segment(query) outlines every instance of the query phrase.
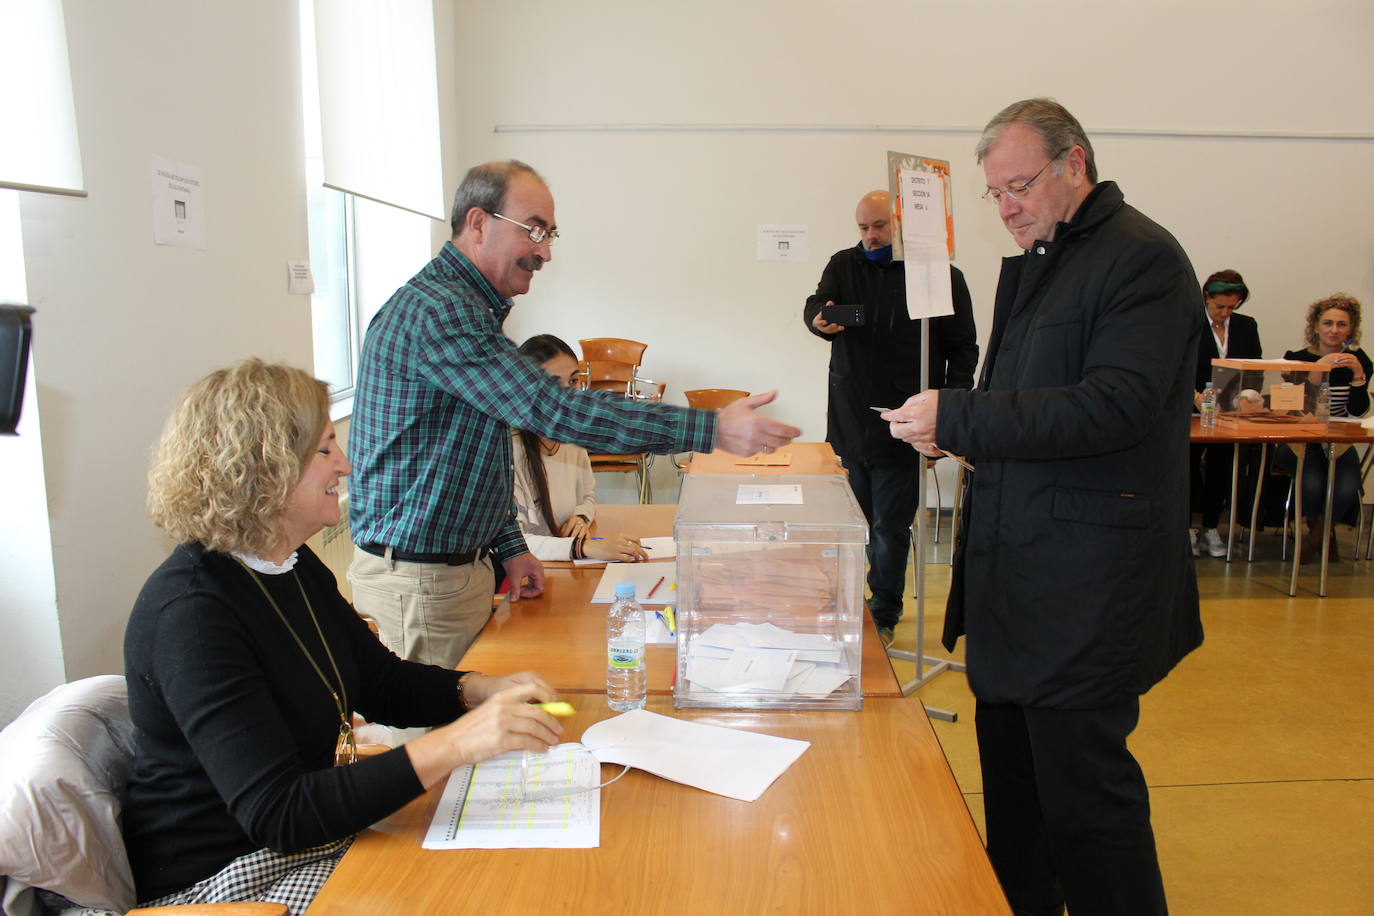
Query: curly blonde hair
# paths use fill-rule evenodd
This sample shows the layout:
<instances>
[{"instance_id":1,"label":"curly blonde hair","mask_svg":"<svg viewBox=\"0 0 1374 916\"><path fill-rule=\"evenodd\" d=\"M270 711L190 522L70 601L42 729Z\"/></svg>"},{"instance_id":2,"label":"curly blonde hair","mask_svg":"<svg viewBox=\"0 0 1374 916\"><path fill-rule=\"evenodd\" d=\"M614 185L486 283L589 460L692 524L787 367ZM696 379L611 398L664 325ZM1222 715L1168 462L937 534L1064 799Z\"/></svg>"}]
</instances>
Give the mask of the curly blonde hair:
<instances>
[{"instance_id":1,"label":"curly blonde hair","mask_svg":"<svg viewBox=\"0 0 1374 916\"><path fill-rule=\"evenodd\" d=\"M293 367L251 359L210 374L190 387L166 422L149 475L148 507L154 522L179 543L198 542L210 550L267 556L284 536L279 522L291 492L318 444L328 418L328 385Z\"/></svg>"},{"instance_id":2,"label":"curly blonde hair","mask_svg":"<svg viewBox=\"0 0 1374 916\"><path fill-rule=\"evenodd\" d=\"M1334 293L1308 306L1305 332L1305 342L1315 353L1318 346L1317 325L1322 313L1330 309L1338 309L1346 312L1349 316L1351 324L1350 342L1352 346L1359 346L1361 334L1361 304L1355 297L1342 293Z\"/></svg>"}]
</instances>

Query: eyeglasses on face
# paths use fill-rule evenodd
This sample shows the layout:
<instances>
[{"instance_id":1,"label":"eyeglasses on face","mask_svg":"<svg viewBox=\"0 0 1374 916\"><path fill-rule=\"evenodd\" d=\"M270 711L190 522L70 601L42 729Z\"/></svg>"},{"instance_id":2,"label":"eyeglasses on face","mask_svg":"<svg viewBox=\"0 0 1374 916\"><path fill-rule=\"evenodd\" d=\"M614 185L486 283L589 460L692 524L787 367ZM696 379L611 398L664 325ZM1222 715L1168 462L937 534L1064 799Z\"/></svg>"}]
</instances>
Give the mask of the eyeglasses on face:
<instances>
[{"instance_id":1,"label":"eyeglasses on face","mask_svg":"<svg viewBox=\"0 0 1374 916\"><path fill-rule=\"evenodd\" d=\"M510 218L494 211L487 211L493 217L513 224L527 231L531 241L536 244L543 243L546 239L551 243L559 238L560 234L557 229L550 230L540 226L532 226Z\"/></svg>"},{"instance_id":2,"label":"eyeglasses on face","mask_svg":"<svg viewBox=\"0 0 1374 916\"><path fill-rule=\"evenodd\" d=\"M981 198L997 205L1003 195L1017 201L1022 200L1029 192L1032 186L1052 163L1056 161L1073 147L1066 147L1057 152L1040 170L1027 181L1019 186L999 188L988 187Z\"/></svg>"}]
</instances>

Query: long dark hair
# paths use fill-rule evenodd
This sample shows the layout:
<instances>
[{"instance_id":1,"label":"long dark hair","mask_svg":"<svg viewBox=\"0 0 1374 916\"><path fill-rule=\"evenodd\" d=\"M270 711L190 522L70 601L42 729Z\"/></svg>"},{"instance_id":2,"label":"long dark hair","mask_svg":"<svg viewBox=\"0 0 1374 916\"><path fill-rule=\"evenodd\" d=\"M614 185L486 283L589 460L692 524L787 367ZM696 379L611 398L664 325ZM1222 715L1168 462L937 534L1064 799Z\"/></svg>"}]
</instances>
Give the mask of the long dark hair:
<instances>
[{"instance_id":1,"label":"long dark hair","mask_svg":"<svg viewBox=\"0 0 1374 916\"><path fill-rule=\"evenodd\" d=\"M556 535L560 528L552 512L547 475L540 447L540 437L536 433L526 430L516 430L535 489L536 504L550 533ZM561 354L576 360L577 356L568 344L554 335L541 334L528 338L518 349L519 353L541 365Z\"/></svg>"}]
</instances>

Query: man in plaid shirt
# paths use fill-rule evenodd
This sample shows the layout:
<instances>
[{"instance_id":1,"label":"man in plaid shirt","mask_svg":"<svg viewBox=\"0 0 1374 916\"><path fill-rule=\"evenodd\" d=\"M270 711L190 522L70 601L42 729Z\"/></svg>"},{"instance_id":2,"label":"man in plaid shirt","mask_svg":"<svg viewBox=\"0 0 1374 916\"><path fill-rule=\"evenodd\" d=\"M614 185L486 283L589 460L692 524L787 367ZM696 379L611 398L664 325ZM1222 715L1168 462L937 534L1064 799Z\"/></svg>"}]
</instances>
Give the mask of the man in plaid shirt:
<instances>
[{"instance_id":1,"label":"man in plaid shirt","mask_svg":"<svg viewBox=\"0 0 1374 916\"><path fill-rule=\"evenodd\" d=\"M400 657L453 668L486 622L495 585L489 555L496 554L510 578L512 601L543 593L543 566L528 551L514 517L510 426L606 453L708 451L718 447L739 455L769 452L796 437L801 430L760 416L753 409L773 401L775 392L754 396L717 411L702 411L563 388L536 364L522 357L500 328L516 296L528 291L534 272L552 257L551 244L557 237L553 198L541 178L528 165L510 160L471 168L455 195L451 242L381 308L371 323L364 342L350 433L350 526L356 547L349 574L357 610L376 621L384 642Z\"/></svg>"}]
</instances>

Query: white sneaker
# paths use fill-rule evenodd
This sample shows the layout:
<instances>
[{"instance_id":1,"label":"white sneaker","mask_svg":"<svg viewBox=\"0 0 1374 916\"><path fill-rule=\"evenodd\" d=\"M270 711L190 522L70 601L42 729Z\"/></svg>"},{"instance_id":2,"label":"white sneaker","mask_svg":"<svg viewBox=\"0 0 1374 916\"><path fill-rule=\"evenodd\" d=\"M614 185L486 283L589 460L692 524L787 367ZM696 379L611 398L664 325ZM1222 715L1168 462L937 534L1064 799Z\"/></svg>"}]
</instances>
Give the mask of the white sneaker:
<instances>
[{"instance_id":1,"label":"white sneaker","mask_svg":"<svg viewBox=\"0 0 1374 916\"><path fill-rule=\"evenodd\" d=\"M1196 557L1200 556L1200 552L1197 529L1191 528L1189 530L1192 555Z\"/></svg>"},{"instance_id":2,"label":"white sneaker","mask_svg":"<svg viewBox=\"0 0 1374 916\"><path fill-rule=\"evenodd\" d=\"M1201 531L1201 544L1207 551L1210 556L1216 558L1220 558L1225 557L1227 552L1225 543L1222 541L1216 528L1208 528Z\"/></svg>"}]
</instances>

